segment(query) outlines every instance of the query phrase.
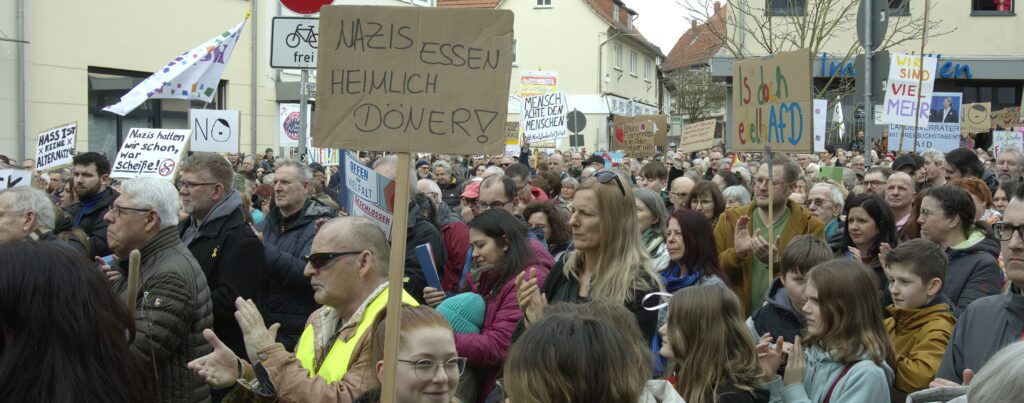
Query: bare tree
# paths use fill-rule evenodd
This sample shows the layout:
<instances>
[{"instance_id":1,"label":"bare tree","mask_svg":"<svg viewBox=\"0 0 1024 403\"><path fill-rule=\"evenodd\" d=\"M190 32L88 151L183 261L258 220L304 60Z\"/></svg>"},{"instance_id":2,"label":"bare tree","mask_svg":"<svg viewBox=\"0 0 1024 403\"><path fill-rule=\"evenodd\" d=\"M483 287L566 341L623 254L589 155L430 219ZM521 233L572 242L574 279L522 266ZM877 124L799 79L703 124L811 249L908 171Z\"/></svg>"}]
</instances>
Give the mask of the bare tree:
<instances>
[{"instance_id":1,"label":"bare tree","mask_svg":"<svg viewBox=\"0 0 1024 403\"><path fill-rule=\"evenodd\" d=\"M726 96L726 87L724 83L714 82L709 69L705 68L695 69L680 68L671 72L669 79L673 92L677 95L672 105L675 113L685 115L687 122L696 122L711 117L725 106Z\"/></svg>"}]
</instances>

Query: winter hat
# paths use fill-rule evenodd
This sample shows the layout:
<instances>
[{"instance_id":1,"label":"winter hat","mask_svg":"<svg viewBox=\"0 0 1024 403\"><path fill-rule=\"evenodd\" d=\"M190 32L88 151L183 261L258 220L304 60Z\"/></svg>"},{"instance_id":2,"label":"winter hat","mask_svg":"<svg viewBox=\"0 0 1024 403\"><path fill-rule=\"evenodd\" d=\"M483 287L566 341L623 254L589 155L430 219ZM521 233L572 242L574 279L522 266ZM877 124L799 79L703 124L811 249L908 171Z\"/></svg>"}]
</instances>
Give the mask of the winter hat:
<instances>
[{"instance_id":1,"label":"winter hat","mask_svg":"<svg viewBox=\"0 0 1024 403\"><path fill-rule=\"evenodd\" d=\"M418 169L423 166L430 166L430 164L428 161L424 160L418 160L416 164L416 169Z\"/></svg>"},{"instance_id":2,"label":"winter hat","mask_svg":"<svg viewBox=\"0 0 1024 403\"><path fill-rule=\"evenodd\" d=\"M471 292L465 292L451 297L444 300L441 304L437 306L436 310L446 317L455 333L472 334L477 334L481 332L481 328L483 324L485 312L485 303L483 297L478 294Z\"/></svg>"}]
</instances>

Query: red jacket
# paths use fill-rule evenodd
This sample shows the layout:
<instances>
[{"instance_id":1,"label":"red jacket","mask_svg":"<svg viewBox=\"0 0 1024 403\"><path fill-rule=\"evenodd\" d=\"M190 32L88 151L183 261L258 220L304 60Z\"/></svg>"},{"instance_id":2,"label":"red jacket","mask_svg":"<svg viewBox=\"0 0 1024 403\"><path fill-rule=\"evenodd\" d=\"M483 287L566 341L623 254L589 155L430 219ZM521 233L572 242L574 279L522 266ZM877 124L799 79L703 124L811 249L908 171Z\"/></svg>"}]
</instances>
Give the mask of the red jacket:
<instances>
[{"instance_id":1,"label":"red jacket","mask_svg":"<svg viewBox=\"0 0 1024 403\"><path fill-rule=\"evenodd\" d=\"M485 296L486 307L483 325L479 334L455 334L456 347L459 355L468 358L468 368L482 371L479 385L478 402L484 402L493 389L511 344L511 337L522 314L518 305L514 279L509 279L499 290L490 297ZM547 248L534 239L529 239L529 246L532 255L524 270L535 268L539 284L543 284L545 278L555 262L548 252Z\"/></svg>"},{"instance_id":2,"label":"red jacket","mask_svg":"<svg viewBox=\"0 0 1024 403\"><path fill-rule=\"evenodd\" d=\"M458 292L458 285L467 256L467 252L469 247L469 230L466 223L460 221L456 221L445 225L441 229L444 242L447 253L447 260L444 265L441 281L442 289L447 292Z\"/></svg>"}]
</instances>

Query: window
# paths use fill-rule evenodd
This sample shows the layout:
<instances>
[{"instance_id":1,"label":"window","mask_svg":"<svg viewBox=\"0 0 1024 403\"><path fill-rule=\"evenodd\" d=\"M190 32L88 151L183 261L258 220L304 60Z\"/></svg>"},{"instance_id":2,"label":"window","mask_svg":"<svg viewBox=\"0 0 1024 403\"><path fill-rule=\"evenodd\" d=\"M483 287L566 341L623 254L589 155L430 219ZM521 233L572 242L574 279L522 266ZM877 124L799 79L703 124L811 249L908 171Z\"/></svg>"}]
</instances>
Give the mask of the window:
<instances>
[{"instance_id":1,"label":"window","mask_svg":"<svg viewBox=\"0 0 1024 403\"><path fill-rule=\"evenodd\" d=\"M613 67L621 70L622 62L622 44L614 44L614 54Z\"/></svg>"},{"instance_id":2,"label":"window","mask_svg":"<svg viewBox=\"0 0 1024 403\"><path fill-rule=\"evenodd\" d=\"M650 81L652 76L653 64L652 60L650 59L645 59L644 79Z\"/></svg>"},{"instance_id":3,"label":"window","mask_svg":"<svg viewBox=\"0 0 1024 403\"><path fill-rule=\"evenodd\" d=\"M620 9L618 5L619 4L613 4L612 17L613 21L619 21L620 17Z\"/></svg>"},{"instance_id":4,"label":"window","mask_svg":"<svg viewBox=\"0 0 1024 403\"><path fill-rule=\"evenodd\" d=\"M512 63L513 65L517 65L517 40L513 39L512 49L511 60L512 58Z\"/></svg>"},{"instance_id":5,"label":"window","mask_svg":"<svg viewBox=\"0 0 1024 403\"><path fill-rule=\"evenodd\" d=\"M971 16L1010 16L1014 15L1014 0L972 0Z\"/></svg>"},{"instance_id":6,"label":"window","mask_svg":"<svg viewBox=\"0 0 1024 403\"><path fill-rule=\"evenodd\" d=\"M638 55L636 51L631 51L630 56L629 63L629 73L635 76L637 71L637 59Z\"/></svg>"},{"instance_id":7,"label":"window","mask_svg":"<svg viewBox=\"0 0 1024 403\"><path fill-rule=\"evenodd\" d=\"M766 0L766 14L770 16L803 16L806 12L806 4L807 0Z\"/></svg>"},{"instance_id":8,"label":"window","mask_svg":"<svg viewBox=\"0 0 1024 403\"><path fill-rule=\"evenodd\" d=\"M910 16L910 0L888 0L889 16Z\"/></svg>"},{"instance_id":9,"label":"window","mask_svg":"<svg viewBox=\"0 0 1024 403\"><path fill-rule=\"evenodd\" d=\"M553 0L537 0L537 7L551 7L551 1Z\"/></svg>"},{"instance_id":10,"label":"window","mask_svg":"<svg viewBox=\"0 0 1024 403\"><path fill-rule=\"evenodd\" d=\"M110 160L114 158L130 128L154 128L189 129L188 117L190 108L204 108L204 102L179 99L149 99L124 117L101 110L105 107L119 102L120 98L152 73L88 67L88 125L89 131L88 150L105 154ZM227 81L221 79L213 101L206 108L219 109L224 105Z\"/></svg>"}]
</instances>

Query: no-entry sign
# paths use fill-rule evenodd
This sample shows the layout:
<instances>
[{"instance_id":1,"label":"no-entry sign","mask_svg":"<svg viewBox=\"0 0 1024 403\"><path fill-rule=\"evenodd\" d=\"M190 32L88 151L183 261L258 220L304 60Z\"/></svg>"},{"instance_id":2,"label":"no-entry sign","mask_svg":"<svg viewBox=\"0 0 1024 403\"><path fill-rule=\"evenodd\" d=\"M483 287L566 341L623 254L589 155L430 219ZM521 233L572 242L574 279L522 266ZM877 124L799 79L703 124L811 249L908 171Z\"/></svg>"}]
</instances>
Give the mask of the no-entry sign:
<instances>
[{"instance_id":1,"label":"no-entry sign","mask_svg":"<svg viewBox=\"0 0 1024 403\"><path fill-rule=\"evenodd\" d=\"M281 2L285 7L294 12L301 14L314 14L319 12L321 7L325 5L330 5L334 0L281 0Z\"/></svg>"}]
</instances>

